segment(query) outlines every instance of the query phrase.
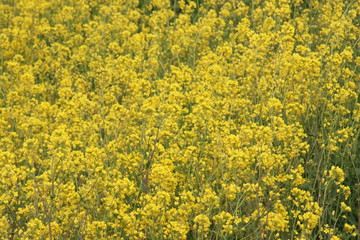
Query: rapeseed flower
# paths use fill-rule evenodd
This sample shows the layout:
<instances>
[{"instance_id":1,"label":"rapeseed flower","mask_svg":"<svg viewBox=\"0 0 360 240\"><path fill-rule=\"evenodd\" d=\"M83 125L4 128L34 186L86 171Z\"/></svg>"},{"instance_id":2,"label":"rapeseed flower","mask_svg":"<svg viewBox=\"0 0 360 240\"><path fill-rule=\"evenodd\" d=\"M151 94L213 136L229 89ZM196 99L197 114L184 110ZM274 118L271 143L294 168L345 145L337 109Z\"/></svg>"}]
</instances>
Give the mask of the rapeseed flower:
<instances>
[{"instance_id":1,"label":"rapeseed flower","mask_svg":"<svg viewBox=\"0 0 360 240\"><path fill-rule=\"evenodd\" d=\"M199 239L268 238L281 239L348 238L357 235L351 221L355 216L358 173L356 169L360 123L358 37L360 33L358 15L360 7L358 1L291 1L287 0L219 1L212 0L192 1L131 0L127 1L21 0L0 2L0 164L0 235L10 239L17 235L20 239Z\"/></svg>"}]
</instances>

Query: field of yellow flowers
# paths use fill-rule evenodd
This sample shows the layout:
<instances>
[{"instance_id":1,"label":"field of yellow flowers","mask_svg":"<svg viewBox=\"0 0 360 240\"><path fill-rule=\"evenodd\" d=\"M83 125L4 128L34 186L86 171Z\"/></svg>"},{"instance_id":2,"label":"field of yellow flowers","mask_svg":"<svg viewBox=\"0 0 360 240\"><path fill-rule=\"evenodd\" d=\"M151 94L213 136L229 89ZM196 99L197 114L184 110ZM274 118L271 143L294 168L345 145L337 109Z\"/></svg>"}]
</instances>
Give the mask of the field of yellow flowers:
<instances>
[{"instance_id":1,"label":"field of yellow flowers","mask_svg":"<svg viewBox=\"0 0 360 240\"><path fill-rule=\"evenodd\" d=\"M31 0L0 0L0 239L147 239L151 240L240 239L298 239L357 239L360 227L360 1L355 0Z\"/></svg>"}]
</instances>

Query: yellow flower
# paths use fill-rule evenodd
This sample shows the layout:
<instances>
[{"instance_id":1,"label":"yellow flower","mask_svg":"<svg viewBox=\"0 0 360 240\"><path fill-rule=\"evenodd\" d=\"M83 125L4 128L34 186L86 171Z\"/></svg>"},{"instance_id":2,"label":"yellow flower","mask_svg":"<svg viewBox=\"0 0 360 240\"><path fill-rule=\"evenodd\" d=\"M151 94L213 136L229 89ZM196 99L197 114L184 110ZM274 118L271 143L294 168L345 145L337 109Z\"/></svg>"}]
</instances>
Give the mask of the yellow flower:
<instances>
[{"instance_id":1,"label":"yellow flower","mask_svg":"<svg viewBox=\"0 0 360 240\"><path fill-rule=\"evenodd\" d=\"M351 212L352 211L351 208L351 206L350 208L347 204L346 206L346 203L342 202L340 203L341 209L341 211L346 212Z\"/></svg>"},{"instance_id":2,"label":"yellow flower","mask_svg":"<svg viewBox=\"0 0 360 240\"><path fill-rule=\"evenodd\" d=\"M336 184L340 184L344 181L345 177L345 173L344 172L340 167L332 166L330 170L329 171L329 175L330 179L332 179Z\"/></svg>"},{"instance_id":3,"label":"yellow flower","mask_svg":"<svg viewBox=\"0 0 360 240\"><path fill-rule=\"evenodd\" d=\"M198 232L207 235L208 230L209 232L209 228L211 224L211 223L209 219L206 215L202 214L195 216L194 220L194 226L193 226L196 230Z\"/></svg>"}]
</instances>

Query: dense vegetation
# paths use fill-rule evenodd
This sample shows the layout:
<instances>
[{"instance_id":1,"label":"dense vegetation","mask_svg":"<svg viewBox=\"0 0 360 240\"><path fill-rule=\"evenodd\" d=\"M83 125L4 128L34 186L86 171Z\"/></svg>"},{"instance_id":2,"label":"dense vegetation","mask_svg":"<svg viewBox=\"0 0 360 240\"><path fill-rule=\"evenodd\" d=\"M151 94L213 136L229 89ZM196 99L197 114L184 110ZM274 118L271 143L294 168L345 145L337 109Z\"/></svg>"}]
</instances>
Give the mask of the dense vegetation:
<instances>
[{"instance_id":1,"label":"dense vegetation","mask_svg":"<svg viewBox=\"0 0 360 240\"><path fill-rule=\"evenodd\" d=\"M360 58L360 2L356 0L187 0L1 0L0 8L0 239L280 239L356 239L360 226L360 76L359 72Z\"/></svg>"}]
</instances>

